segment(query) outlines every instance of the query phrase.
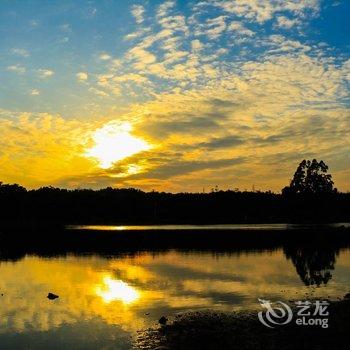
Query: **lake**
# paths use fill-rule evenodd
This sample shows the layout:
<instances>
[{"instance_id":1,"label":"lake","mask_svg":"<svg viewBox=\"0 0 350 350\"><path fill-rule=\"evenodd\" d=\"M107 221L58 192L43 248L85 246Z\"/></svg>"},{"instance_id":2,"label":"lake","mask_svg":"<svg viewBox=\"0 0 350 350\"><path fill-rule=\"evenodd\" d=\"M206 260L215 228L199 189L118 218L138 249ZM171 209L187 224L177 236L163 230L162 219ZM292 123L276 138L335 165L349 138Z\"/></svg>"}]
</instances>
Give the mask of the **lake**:
<instances>
[{"instance_id":1,"label":"lake","mask_svg":"<svg viewBox=\"0 0 350 350\"><path fill-rule=\"evenodd\" d=\"M206 230L215 231L219 230L232 231L246 231L287 230L313 229L316 228L340 228L338 227L350 228L350 223L302 224L274 223L267 224L223 224L201 225L180 224L176 225L68 225L67 230L84 230L107 231L158 231L162 230L169 231L201 231Z\"/></svg>"},{"instance_id":2,"label":"lake","mask_svg":"<svg viewBox=\"0 0 350 350\"><path fill-rule=\"evenodd\" d=\"M320 247L297 247L293 245L270 249L253 248L218 251L214 249L202 251L178 249L166 249L162 251L135 251L131 253L105 254L75 254L45 255L25 254L14 257L0 255L0 349L131 349L139 331L157 325L158 319L164 315L171 319L175 314L186 311L212 309L223 311L243 309L259 309L258 298L283 301L302 300L313 297L321 299L328 298L334 300L341 298L350 290L350 250L345 247L324 246ZM49 301L46 297L49 292L59 295L58 299Z\"/></svg>"}]
</instances>

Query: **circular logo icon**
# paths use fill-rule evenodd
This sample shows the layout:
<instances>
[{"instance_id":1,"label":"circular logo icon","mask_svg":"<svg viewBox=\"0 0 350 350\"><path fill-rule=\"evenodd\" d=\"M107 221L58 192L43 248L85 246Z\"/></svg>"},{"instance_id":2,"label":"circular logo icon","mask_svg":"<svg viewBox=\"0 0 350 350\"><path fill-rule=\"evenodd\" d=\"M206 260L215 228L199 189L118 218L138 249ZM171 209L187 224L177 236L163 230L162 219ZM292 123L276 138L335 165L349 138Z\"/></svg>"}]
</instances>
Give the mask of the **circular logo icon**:
<instances>
[{"instance_id":1,"label":"circular logo icon","mask_svg":"<svg viewBox=\"0 0 350 350\"><path fill-rule=\"evenodd\" d=\"M293 317L293 313L291 308L287 304L280 301L273 303L279 305L272 306L271 302L267 300L258 299L262 307L266 309L265 311L261 311L258 313L258 317L261 323L267 327L272 328L277 325L283 325L287 324L291 321Z\"/></svg>"}]
</instances>

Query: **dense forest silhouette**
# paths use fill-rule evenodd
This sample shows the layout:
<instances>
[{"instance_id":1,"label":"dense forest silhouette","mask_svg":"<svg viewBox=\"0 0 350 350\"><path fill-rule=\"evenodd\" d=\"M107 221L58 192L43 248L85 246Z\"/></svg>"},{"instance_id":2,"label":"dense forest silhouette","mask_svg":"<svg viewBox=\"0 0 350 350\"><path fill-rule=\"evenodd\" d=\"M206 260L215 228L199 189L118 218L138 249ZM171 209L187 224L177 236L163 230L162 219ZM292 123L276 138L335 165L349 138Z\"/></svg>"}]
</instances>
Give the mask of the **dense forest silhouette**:
<instances>
[{"instance_id":1,"label":"dense forest silhouette","mask_svg":"<svg viewBox=\"0 0 350 350\"><path fill-rule=\"evenodd\" d=\"M272 230L268 228L257 231L237 231L231 234L224 230L210 231L206 230L181 232L177 231L127 231L119 231L79 230L67 230L64 226L72 224L157 224L256 223L293 222L318 224L333 222L350 222L350 194L337 192L327 166L324 162L302 160L289 184L280 194L260 191L254 192L234 190L221 191L215 187L210 193L186 193L146 192L136 189L121 189L107 188L98 190L84 189L69 190L51 187L29 190L16 184L0 184L0 260L17 260L28 254L36 254L42 256L64 255L68 253L80 254L93 253L109 257L121 254L134 254L146 250L159 254L170 249L177 249L183 251L210 251L214 254L239 254L251 251L257 252L270 251L282 248L286 258L292 262L302 282L306 285L324 285L329 282L340 250L350 246L349 229L340 227L336 229L329 226L304 226L291 230Z\"/></svg>"},{"instance_id":2,"label":"dense forest silhouette","mask_svg":"<svg viewBox=\"0 0 350 350\"><path fill-rule=\"evenodd\" d=\"M229 190L223 191L216 188L209 193L171 193L151 191L147 192L132 188L126 189L106 188L98 190L86 189L78 189L72 190L49 187L44 187L33 190L28 190L17 184L0 184L0 198L1 226L11 225L28 227L32 225L93 224L167 224L194 223L198 224L213 223L251 223L294 222L302 223L307 222L317 223L328 222L344 222L350 220L350 193L339 193L333 186L331 175L327 174L328 167L322 162L304 160L300 164L289 186L283 189L281 194L270 192Z\"/></svg>"}]
</instances>

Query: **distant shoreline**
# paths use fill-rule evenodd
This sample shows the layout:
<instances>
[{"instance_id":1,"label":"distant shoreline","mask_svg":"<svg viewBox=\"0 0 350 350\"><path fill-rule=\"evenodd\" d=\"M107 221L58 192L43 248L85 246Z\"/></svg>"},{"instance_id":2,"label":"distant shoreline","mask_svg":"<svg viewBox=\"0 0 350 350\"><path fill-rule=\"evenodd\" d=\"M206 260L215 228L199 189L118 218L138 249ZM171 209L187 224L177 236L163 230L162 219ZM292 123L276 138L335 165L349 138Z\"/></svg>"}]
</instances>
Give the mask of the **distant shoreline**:
<instances>
[{"instance_id":1,"label":"distant shoreline","mask_svg":"<svg viewBox=\"0 0 350 350\"><path fill-rule=\"evenodd\" d=\"M7 230L0 229L0 254L10 257L19 257L28 254L35 254L43 256L74 254L100 254L104 255L135 254L144 251L161 252L173 249L184 251L209 251L221 253L235 254L244 251L270 251L286 247L309 247L313 249L327 249L331 248L337 250L350 247L350 228L340 227L315 227L311 229L279 230L206 230L131 230L127 231L119 230L115 231L107 230L67 230L63 228L46 226L41 228L21 229L11 228Z\"/></svg>"},{"instance_id":2,"label":"distant shoreline","mask_svg":"<svg viewBox=\"0 0 350 350\"><path fill-rule=\"evenodd\" d=\"M299 230L328 229L350 228L350 222L340 222L338 223L307 223L303 224L279 223L254 223L238 224L240 223L232 224L214 224L210 225L204 224L181 224L147 225L66 225L64 229L71 230L106 231L183 231L195 231L208 230L214 231L218 230L237 231L258 231L275 230L279 231L286 230Z\"/></svg>"},{"instance_id":3,"label":"distant shoreline","mask_svg":"<svg viewBox=\"0 0 350 350\"><path fill-rule=\"evenodd\" d=\"M69 225L173 225L262 224L294 223L298 224L350 222L350 193L323 193L279 194L268 192L215 191L210 193L185 193L145 192L135 189L121 189L107 188L99 190L67 190L49 187L28 191L19 185L0 185L0 211L1 215L0 228L10 228L16 226L20 229L62 227Z\"/></svg>"}]
</instances>

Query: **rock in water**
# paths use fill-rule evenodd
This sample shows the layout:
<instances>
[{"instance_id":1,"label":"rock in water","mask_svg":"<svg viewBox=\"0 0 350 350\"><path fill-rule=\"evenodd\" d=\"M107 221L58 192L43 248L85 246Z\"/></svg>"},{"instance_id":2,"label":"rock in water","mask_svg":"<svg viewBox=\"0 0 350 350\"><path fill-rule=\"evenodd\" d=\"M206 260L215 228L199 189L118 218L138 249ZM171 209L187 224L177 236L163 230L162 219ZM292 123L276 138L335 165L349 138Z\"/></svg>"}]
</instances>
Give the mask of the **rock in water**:
<instances>
[{"instance_id":1,"label":"rock in water","mask_svg":"<svg viewBox=\"0 0 350 350\"><path fill-rule=\"evenodd\" d=\"M350 293L346 293L348 294L345 294L344 299L350 299Z\"/></svg>"},{"instance_id":2,"label":"rock in water","mask_svg":"<svg viewBox=\"0 0 350 350\"><path fill-rule=\"evenodd\" d=\"M59 296L50 292L51 293L48 293L47 297L49 300L53 300L59 298Z\"/></svg>"},{"instance_id":3,"label":"rock in water","mask_svg":"<svg viewBox=\"0 0 350 350\"><path fill-rule=\"evenodd\" d=\"M163 316L159 319L159 323L162 325L165 325L167 323L168 319L164 316Z\"/></svg>"}]
</instances>

